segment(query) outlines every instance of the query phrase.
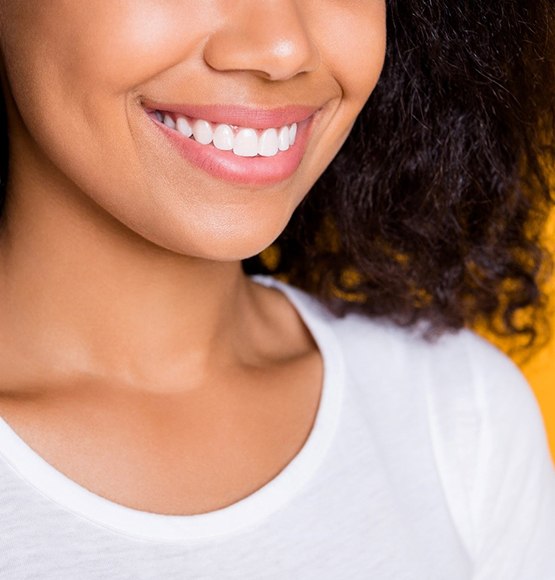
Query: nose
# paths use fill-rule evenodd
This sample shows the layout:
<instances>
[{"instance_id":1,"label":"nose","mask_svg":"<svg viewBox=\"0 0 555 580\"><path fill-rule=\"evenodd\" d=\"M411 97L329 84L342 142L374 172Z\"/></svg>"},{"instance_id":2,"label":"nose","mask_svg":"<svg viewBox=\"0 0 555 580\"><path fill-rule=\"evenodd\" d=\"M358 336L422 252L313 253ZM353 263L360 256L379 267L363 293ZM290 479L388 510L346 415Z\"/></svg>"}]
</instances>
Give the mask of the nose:
<instances>
[{"instance_id":1,"label":"nose","mask_svg":"<svg viewBox=\"0 0 555 580\"><path fill-rule=\"evenodd\" d=\"M204 60L212 68L219 71L248 71L268 80L287 80L302 72L310 72L318 68L320 61L320 55L311 37L300 7L303 1L291 0L232 0L231 4L226 1L226 15L223 26L217 29L209 38L204 47Z\"/></svg>"}]
</instances>

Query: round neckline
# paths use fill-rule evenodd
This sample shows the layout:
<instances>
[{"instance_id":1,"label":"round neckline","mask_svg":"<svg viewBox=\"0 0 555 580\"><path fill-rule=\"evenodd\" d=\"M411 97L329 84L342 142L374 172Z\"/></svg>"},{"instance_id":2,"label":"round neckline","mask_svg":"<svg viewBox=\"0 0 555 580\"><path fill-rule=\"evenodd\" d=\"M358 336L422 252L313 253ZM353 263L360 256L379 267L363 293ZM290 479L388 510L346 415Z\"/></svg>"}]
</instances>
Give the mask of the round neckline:
<instances>
[{"instance_id":1,"label":"round neckline","mask_svg":"<svg viewBox=\"0 0 555 580\"><path fill-rule=\"evenodd\" d=\"M130 508L93 493L53 467L27 444L0 415L0 454L23 479L42 494L63 508L114 531L145 540L161 542L174 542L222 537L254 525L287 504L312 477L323 460L332 441L338 424L345 380L344 361L338 340L329 322L332 315L313 297L302 290L268 275L256 274L248 277L254 282L281 290L289 300L312 335L323 359L323 375L320 400L313 426L300 451L274 478L249 495L223 508L199 514L181 515L162 514Z\"/></svg>"}]
</instances>

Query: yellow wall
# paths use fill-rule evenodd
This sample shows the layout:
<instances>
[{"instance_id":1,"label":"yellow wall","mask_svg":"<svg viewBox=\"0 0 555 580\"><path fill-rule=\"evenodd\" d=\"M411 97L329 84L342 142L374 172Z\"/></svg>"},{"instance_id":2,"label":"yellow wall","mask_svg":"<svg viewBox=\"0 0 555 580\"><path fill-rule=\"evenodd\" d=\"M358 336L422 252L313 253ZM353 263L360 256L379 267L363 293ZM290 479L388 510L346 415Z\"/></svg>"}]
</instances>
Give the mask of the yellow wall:
<instances>
[{"instance_id":1,"label":"yellow wall","mask_svg":"<svg viewBox=\"0 0 555 580\"><path fill-rule=\"evenodd\" d=\"M526 364L521 365L521 368L530 382L540 405L543 415L553 458L555 462L555 341L553 338L548 346L540 352ZM555 330L555 314L550 317ZM551 295L555 295L554 291Z\"/></svg>"},{"instance_id":2,"label":"yellow wall","mask_svg":"<svg viewBox=\"0 0 555 580\"><path fill-rule=\"evenodd\" d=\"M520 365L522 370L531 384L540 405L544 419L552 454L555 462L555 272L551 278L549 286L550 304L549 309L553 337L548 345L526 363ZM555 213L547 228L547 246L555 257Z\"/></svg>"}]
</instances>

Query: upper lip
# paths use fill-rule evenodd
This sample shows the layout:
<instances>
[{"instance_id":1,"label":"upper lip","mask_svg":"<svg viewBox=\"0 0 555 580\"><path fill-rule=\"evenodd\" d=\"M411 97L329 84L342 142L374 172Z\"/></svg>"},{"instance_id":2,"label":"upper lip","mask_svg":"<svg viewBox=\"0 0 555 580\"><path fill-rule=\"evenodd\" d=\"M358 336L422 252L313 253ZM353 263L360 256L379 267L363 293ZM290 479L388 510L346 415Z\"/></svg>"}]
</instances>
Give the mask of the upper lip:
<instances>
[{"instance_id":1,"label":"upper lip","mask_svg":"<svg viewBox=\"0 0 555 580\"><path fill-rule=\"evenodd\" d=\"M275 108L258 108L227 104L193 105L186 104L164 103L147 99L143 99L141 103L146 110L151 111L156 110L181 114L185 116L208 121L217 124L226 124L247 127L257 129L275 128L303 121L321 109L323 105L292 105Z\"/></svg>"}]
</instances>

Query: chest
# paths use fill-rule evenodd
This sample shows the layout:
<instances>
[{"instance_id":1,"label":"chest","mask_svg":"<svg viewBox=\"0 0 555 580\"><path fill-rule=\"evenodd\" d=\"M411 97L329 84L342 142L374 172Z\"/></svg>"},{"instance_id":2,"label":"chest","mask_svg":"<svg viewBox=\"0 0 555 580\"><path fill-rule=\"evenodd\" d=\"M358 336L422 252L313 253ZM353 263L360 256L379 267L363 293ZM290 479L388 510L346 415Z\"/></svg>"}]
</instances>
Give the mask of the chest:
<instances>
[{"instance_id":1,"label":"chest","mask_svg":"<svg viewBox=\"0 0 555 580\"><path fill-rule=\"evenodd\" d=\"M76 397L68 396L23 404L0 400L0 414L17 434L38 454L56 469L86 489L109 500L135 509L165 514L193 514L211 511L227 506L249 495L273 479L299 452L312 429L320 398L319 376L303 384L279 389L238 389L234 391L214 391L210 395L194 397L137 398L111 391Z\"/></svg>"}]
</instances>

